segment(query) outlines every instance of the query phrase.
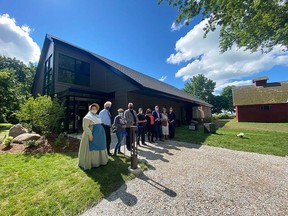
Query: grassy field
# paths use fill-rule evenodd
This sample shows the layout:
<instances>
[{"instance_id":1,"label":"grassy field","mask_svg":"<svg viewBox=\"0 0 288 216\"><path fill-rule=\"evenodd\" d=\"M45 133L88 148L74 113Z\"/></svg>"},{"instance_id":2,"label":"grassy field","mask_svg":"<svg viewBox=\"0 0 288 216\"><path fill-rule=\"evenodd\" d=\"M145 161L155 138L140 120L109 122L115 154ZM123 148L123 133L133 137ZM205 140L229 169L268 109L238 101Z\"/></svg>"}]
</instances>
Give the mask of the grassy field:
<instances>
[{"instance_id":1,"label":"grassy field","mask_svg":"<svg viewBox=\"0 0 288 216\"><path fill-rule=\"evenodd\" d=\"M203 144L213 146L226 148L236 150L254 152L264 154L268 154L280 156L288 156L288 123L248 123L244 122L238 123L234 119L230 121L224 120L219 120L215 122L218 128L216 133L212 134L204 133L203 126L199 126L198 131L193 131L189 130L187 126L178 127L176 130L176 140L190 143L199 144ZM243 139L236 136L240 133L244 133Z\"/></svg>"},{"instance_id":2,"label":"grassy field","mask_svg":"<svg viewBox=\"0 0 288 216\"><path fill-rule=\"evenodd\" d=\"M117 189L126 181L134 177L128 170L128 166L130 165L130 161L124 157L110 157L109 163L105 166L94 168L89 171L84 171L78 167L77 153L67 155L61 154L26 155L20 154L0 154L0 215L77 215L95 204L104 197Z\"/></svg>"}]
</instances>

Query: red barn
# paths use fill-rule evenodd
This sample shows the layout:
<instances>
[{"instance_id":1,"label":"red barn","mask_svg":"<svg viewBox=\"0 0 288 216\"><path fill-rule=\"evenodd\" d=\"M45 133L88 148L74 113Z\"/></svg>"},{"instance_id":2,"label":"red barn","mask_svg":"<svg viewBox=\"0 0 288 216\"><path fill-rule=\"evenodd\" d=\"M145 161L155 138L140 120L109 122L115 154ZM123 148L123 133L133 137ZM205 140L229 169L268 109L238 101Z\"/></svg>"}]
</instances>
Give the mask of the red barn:
<instances>
[{"instance_id":1,"label":"red barn","mask_svg":"<svg viewBox=\"0 0 288 216\"><path fill-rule=\"evenodd\" d=\"M253 79L254 85L237 87L232 87L233 104L236 109L236 117L238 122L288 122L288 82L281 82L267 83L268 77L262 77Z\"/></svg>"}]
</instances>

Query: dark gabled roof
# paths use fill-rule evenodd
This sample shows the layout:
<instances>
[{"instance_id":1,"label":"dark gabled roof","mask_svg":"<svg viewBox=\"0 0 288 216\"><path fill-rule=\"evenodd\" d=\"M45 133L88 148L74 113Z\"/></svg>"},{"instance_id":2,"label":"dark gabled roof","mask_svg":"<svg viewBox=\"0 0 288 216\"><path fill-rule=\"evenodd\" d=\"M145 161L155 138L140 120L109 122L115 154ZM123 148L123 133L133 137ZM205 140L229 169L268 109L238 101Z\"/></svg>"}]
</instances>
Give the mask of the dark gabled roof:
<instances>
[{"instance_id":1,"label":"dark gabled roof","mask_svg":"<svg viewBox=\"0 0 288 216\"><path fill-rule=\"evenodd\" d=\"M97 60L102 62L114 72L119 75L123 75L127 77L131 81L139 87L149 90L157 91L171 96L175 96L183 100L210 107L212 107L212 105L204 101L192 96L189 94L175 87L160 81L144 74L134 70L130 68L113 61L91 52L64 41L51 35L46 35L47 39L59 42L67 46L67 45L73 48L78 50L89 54Z\"/></svg>"},{"instance_id":2,"label":"dark gabled roof","mask_svg":"<svg viewBox=\"0 0 288 216\"><path fill-rule=\"evenodd\" d=\"M254 83L258 81L267 81L269 79L268 76L261 76L263 77L258 77L253 79L252 82Z\"/></svg>"},{"instance_id":3,"label":"dark gabled roof","mask_svg":"<svg viewBox=\"0 0 288 216\"><path fill-rule=\"evenodd\" d=\"M288 81L284 81L286 82L279 82L269 83L264 86L253 86L255 85L248 86L234 87L232 88L233 100L233 106L250 105L265 104L269 104L288 103Z\"/></svg>"}]
</instances>

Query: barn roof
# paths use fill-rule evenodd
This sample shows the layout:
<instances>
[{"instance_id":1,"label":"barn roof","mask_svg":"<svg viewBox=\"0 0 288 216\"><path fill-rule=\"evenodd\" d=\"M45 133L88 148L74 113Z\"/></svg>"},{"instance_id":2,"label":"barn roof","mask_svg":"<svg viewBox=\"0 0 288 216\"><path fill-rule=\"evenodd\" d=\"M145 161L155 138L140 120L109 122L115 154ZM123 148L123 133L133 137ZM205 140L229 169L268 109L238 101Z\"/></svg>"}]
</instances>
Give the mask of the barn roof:
<instances>
[{"instance_id":1,"label":"barn roof","mask_svg":"<svg viewBox=\"0 0 288 216\"><path fill-rule=\"evenodd\" d=\"M235 106L248 105L265 104L269 104L288 103L288 81L283 81L285 82L278 82L268 83L264 86L257 86L251 85L247 86L235 87L232 88L233 100L233 105Z\"/></svg>"},{"instance_id":2,"label":"barn roof","mask_svg":"<svg viewBox=\"0 0 288 216\"><path fill-rule=\"evenodd\" d=\"M69 46L86 53L90 55L105 64L118 74L121 73L139 86L147 89L163 93L167 95L171 95L183 100L195 103L201 105L209 107L213 107L212 105L181 90L173 86L163 82L144 74L111 60L89 51L64 41L63 40L51 35L46 35L45 41L47 39L51 41L58 42L62 43L64 45Z\"/></svg>"}]
</instances>

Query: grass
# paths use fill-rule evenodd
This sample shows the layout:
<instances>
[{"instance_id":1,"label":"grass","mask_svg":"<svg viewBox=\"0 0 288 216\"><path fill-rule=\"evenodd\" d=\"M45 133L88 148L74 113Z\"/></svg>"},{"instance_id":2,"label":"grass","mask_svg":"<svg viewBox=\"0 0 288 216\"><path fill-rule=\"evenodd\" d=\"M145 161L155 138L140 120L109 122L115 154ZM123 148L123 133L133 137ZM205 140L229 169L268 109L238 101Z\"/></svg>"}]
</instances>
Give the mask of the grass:
<instances>
[{"instance_id":1,"label":"grass","mask_svg":"<svg viewBox=\"0 0 288 216\"><path fill-rule=\"evenodd\" d=\"M134 177L134 175L128 172L128 168L130 161L124 157L110 157L107 165L85 171L79 168L77 164L78 162L77 153L71 154L37 154L33 155L15 154L0 154L0 215L76 215L86 210L90 207L98 203L101 199L117 189L126 181ZM141 164L142 168L145 165Z\"/></svg>"},{"instance_id":2,"label":"grass","mask_svg":"<svg viewBox=\"0 0 288 216\"><path fill-rule=\"evenodd\" d=\"M12 124L8 123L0 123L0 141L3 141L5 136L8 136L9 130L11 126L13 126Z\"/></svg>"},{"instance_id":3,"label":"grass","mask_svg":"<svg viewBox=\"0 0 288 216\"><path fill-rule=\"evenodd\" d=\"M288 123L247 123L245 122L237 123L235 119L230 121L220 120L215 122L218 127L217 132L214 134L204 133L203 126L199 126L198 131L190 131L187 126L178 127L176 130L176 140L190 143L207 145L225 148L242 151L254 152L262 154L268 154L280 156L288 156ZM240 138L235 135L240 133L245 133L244 138Z\"/></svg>"}]
</instances>

